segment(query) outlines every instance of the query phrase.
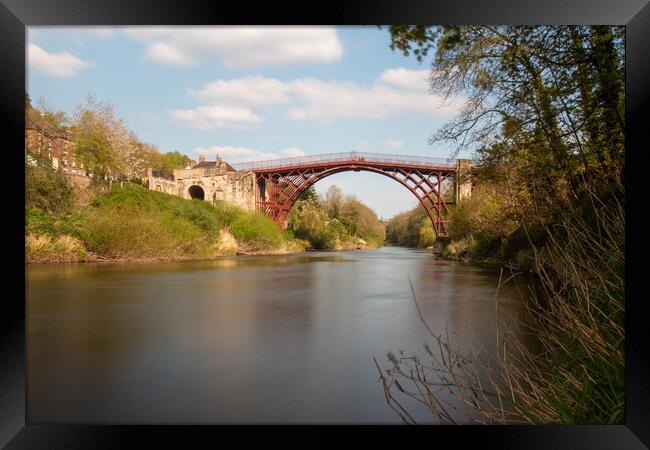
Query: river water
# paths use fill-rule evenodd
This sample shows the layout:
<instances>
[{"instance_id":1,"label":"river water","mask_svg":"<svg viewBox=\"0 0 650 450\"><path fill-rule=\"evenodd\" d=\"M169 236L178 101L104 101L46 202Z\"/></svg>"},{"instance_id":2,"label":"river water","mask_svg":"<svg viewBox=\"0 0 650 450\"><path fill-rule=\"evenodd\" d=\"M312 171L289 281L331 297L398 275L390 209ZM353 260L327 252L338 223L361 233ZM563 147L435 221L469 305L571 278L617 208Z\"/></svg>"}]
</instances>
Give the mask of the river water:
<instances>
[{"instance_id":1,"label":"river water","mask_svg":"<svg viewBox=\"0 0 650 450\"><path fill-rule=\"evenodd\" d=\"M376 250L341 252L313 252L292 255L236 257L198 262L102 265L98 264L27 266L27 403L29 423L400 423L399 417L387 405L373 357L388 368L387 351L424 355L423 344L433 341L419 317L409 283L410 278L424 319L433 332L459 336L459 346L481 345L488 354L495 351L495 291L500 274L477 266L435 258L428 252L387 246ZM498 321L515 320L522 308L514 288L506 287L499 290Z\"/></svg>"}]
</instances>

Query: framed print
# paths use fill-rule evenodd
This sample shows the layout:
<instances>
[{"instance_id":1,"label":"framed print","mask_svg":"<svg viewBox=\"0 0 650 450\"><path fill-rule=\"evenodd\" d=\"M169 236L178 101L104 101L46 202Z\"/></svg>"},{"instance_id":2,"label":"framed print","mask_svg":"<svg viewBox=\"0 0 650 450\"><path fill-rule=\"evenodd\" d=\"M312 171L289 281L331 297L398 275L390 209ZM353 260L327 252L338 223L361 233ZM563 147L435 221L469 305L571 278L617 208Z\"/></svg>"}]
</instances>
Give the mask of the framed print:
<instances>
[{"instance_id":1,"label":"framed print","mask_svg":"<svg viewBox=\"0 0 650 450\"><path fill-rule=\"evenodd\" d=\"M144 439L216 439L224 432L243 435L242 423L273 436L277 425L328 425L300 430L328 433L339 425L360 425L371 434L407 437L412 428L385 425L414 424L420 437L508 448L646 448L650 444L647 330L644 326L642 196L650 43L650 7L646 0L519 2L334 2L301 8L269 3L19 1L3 0L0 9L2 104L8 167L18 167L16 148L24 144L24 171L6 171L7 236L8 260L0 358L0 443L7 448L116 448Z\"/></svg>"}]
</instances>

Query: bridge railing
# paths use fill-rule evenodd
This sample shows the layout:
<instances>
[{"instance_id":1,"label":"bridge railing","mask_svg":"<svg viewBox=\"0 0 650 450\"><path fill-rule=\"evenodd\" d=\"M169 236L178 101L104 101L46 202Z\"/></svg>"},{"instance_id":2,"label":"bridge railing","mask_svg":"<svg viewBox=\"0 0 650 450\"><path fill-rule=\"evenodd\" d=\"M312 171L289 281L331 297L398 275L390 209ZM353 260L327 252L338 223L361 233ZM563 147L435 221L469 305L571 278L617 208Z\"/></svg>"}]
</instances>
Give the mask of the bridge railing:
<instances>
[{"instance_id":1,"label":"bridge railing","mask_svg":"<svg viewBox=\"0 0 650 450\"><path fill-rule=\"evenodd\" d=\"M244 171L267 170L277 168L279 169L316 164L323 164L339 162L358 161L386 164L398 164L452 168L456 166L456 159L437 158L388 154L357 152L341 152L337 153L314 155L309 155L298 157L283 158L270 160L249 162L230 164L238 171Z\"/></svg>"}]
</instances>

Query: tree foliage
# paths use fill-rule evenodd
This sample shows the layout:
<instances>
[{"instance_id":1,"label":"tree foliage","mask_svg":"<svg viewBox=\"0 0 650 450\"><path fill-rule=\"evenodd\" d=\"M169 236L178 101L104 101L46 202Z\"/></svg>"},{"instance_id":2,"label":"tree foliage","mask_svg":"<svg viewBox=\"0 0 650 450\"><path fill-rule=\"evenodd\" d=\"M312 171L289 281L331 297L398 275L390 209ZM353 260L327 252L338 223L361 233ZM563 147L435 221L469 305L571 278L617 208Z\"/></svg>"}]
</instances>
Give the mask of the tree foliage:
<instances>
[{"instance_id":1,"label":"tree foliage","mask_svg":"<svg viewBox=\"0 0 650 450\"><path fill-rule=\"evenodd\" d=\"M33 107L27 94L25 100L27 120L41 133L48 129L69 130L74 146L75 158L84 165L95 181L99 181L109 178L118 178L136 180L145 175L146 170L149 166L163 176L171 176L174 169L184 168L191 159L177 150L161 154L154 145L141 141L122 119L117 117L113 105L108 102L98 100L91 92L84 101L77 106L72 117L68 117L64 112L53 110L43 99L39 99L37 106ZM33 155L43 153L40 148L31 149Z\"/></svg>"},{"instance_id":2,"label":"tree foliage","mask_svg":"<svg viewBox=\"0 0 650 450\"><path fill-rule=\"evenodd\" d=\"M289 213L288 224L295 236L308 241L313 249L341 249L358 245L361 241L374 246L383 244L385 237L384 227L374 211L352 196L345 196L338 186L332 185L324 197L319 197L312 187L305 191Z\"/></svg>"},{"instance_id":3,"label":"tree foliage","mask_svg":"<svg viewBox=\"0 0 650 450\"><path fill-rule=\"evenodd\" d=\"M151 160L151 166L158 174L158 176L165 177L172 177L174 169L183 169L190 163L190 159L187 155L183 154L178 151L173 151L169 152L155 154Z\"/></svg>"},{"instance_id":4,"label":"tree foliage","mask_svg":"<svg viewBox=\"0 0 650 450\"><path fill-rule=\"evenodd\" d=\"M483 165L511 165L524 174L530 188L538 192L542 186L548 195L555 197L563 193L566 183L576 191L577 181L617 177L623 168L624 105L624 36L622 27L594 26L448 26L439 27L395 26L390 28L393 47L408 55L412 52L420 57L435 49L431 69L430 86L432 92L446 97L463 96L467 102L461 112L431 137L432 142L445 141L456 143L456 151L473 150Z\"/></svg>"},{"instance_id":5,"label":"tree foliage","mask_svg":"<svg viewBox=\"0 0 650 450\"><path fill-rule=\"evenodd\" d=\"M33 209L56 213L67 213L71 211L75 199L75 195L62 172L57 170L53 169L49 160L38 162L38 159L36 165L28 164L25 165L25 175L26 179L25 186L25 205L27 210Z\"/></svg>"},{"instance_id":6,"label":"tree foliage","mask_svg":"<svg viewBox=\"0 0 650 450\"><path fill-rule=\"evenodd\" d=\"M408 247L419 248L424 248L430 246L435 242L436 238L430 218L424 209L419 205L409 211L401 213L392 218L386 226L386 240L391 244Z\"/></svg>"}]
</instances>

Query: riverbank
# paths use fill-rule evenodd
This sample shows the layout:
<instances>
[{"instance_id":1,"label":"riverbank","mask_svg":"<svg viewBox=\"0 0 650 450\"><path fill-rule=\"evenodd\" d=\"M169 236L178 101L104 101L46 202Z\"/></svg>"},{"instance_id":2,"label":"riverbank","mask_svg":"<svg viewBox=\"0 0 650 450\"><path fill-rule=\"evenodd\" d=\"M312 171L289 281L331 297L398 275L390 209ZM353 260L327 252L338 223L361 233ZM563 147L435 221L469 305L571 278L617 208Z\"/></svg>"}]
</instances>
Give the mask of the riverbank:
<instances>
[{"instance_id":1,"label":"riverbank","mask_svg":"<svg viewBox=\"0 0 650 450\"><path fill-rule=\"evenodd\" d=\"M506 268L512 270L526 272L530 272L530 265L518 265L514 260L505 260L496 254L488 255L475 255L471 250L471 246L462 246L457 242L449 242L438 252L434 252L435 257L466 263L473 264L492 269ZM428 249L434 250L430 246Z\"/></svg>"},{"instance_id":2,"label":"riverbank","mask_svg":"<svg viewBox=\"0 0 650 450\"><path fill-rule=\"evenodd\" d=\"M206 202L188 200L149 190L135 183L122 186L114 186L110 192L86 193L84 202L79 199L85 196L78 195L73 205L65 211L56 213L35 208L26 210L26 236L25 247L27 263L92 262L199 260L236 255L267 255L292 253L304 251L308 244L289 235L286 231L280 230L274 222L262 214L227 205L213 206Z\"/></svg>"},{"instance_id":3,"label":"riverbank","mask_svg":"<svg viewBox=\"0 0 650 450\"><path fill-rule=\"evenodd\" d=\"M176 256L152 257L106 257L88 252L81 248L81 254L72 253L61 251L30 252L26 257L26 264L54 264L77 263L144 263L182 261L207 261L230 256L261 256L288 255L306 252L304 246L299 245L287 246L276 249L251 251L243 249L237 250L234 254L228 253L216 254L209 258L199 258L191 256L180 255ZM31 235L26 238L32 240ZM36 239L43 239L42 235Z\"/></svg>"}]
</instances>

